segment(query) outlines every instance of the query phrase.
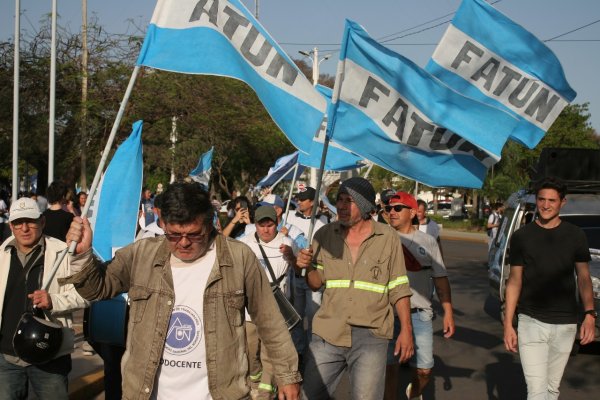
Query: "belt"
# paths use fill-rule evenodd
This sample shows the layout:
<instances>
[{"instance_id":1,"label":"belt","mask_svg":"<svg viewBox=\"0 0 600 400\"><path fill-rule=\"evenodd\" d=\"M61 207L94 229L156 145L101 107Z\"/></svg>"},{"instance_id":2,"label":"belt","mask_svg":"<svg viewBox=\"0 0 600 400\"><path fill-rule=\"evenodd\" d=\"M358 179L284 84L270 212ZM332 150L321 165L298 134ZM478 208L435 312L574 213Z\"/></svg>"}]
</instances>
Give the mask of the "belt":
<instances>
[{"instance_id":1,"label":"belt","mask_svg":"<svg viewBox=\"0 0 600 400\"><path fill-rule=\"evenodd\" d=\"M412 314L419 312L424 311L427 309L421 308L411 308L410 310L411 314Z\"/></svg>"}]
</instances>

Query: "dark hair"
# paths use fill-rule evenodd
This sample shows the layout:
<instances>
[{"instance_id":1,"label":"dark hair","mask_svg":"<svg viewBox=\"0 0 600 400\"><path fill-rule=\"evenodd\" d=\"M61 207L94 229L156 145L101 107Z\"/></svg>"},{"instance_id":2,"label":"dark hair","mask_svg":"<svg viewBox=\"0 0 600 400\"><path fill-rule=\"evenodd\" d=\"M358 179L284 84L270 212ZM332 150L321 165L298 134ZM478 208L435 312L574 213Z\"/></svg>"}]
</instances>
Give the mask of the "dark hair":
<instances>
[{"instance_id":1,"label":"dark hair","mask_svg":"<svg viewBox=\"0 0 600 400\"><path fill-rule=\"evenodd\" d=\"M49 204L53 204L59 202L65 198L68 192L67 188L65 184L59 181L53 181L49 186L47 190L47 199Z\"/></svg>"},{"instance_id":2,"label":"dark hair","mask_svg":"<svg viewBox=\"0 0 600 400\"><path fill-rule=\"evenodd\" d=\"M417 208L422 205L427 209L427 204L424 200L418 199L417 202Z\"/></svg>"},{"instance_id":3,"label":"dark hair","mask_svg":"<svg viewBox=\"0 0 600 400\"><path fill-rule=\"evenodd\" d=\"M169 185L166 190L162 193L161 206L161 216L164 222L178 224L182 225L192 223L199 218L203 218L203 224L208 227L212 226L214 210L210 200L209 194L202 185L196 182L187 183L183 182L176 182Z\"/></svg>"},{"instance_id":4,"label":"dark hair","mask_svg":"<svg viewBox=\"0 0 600 400\"><path fill-rule=\"evenodd\" d=\"M160 209L162 209L162 206L163 194L156 194L154 198L154 207Z\"/></svg>"},{"instance_id":5,"label":"dark hair","mask_svg":"<svg viewBox=\"0 0 600 400\"><path fill-rule=\"evenodd\" d=\"M553 189L557 191L561 200L563 200L567 193L567 186L560 179L553 177L547 177L536 183L535 190L536 198L541 190L546 189Z\"/></svg>"}]
</instances>

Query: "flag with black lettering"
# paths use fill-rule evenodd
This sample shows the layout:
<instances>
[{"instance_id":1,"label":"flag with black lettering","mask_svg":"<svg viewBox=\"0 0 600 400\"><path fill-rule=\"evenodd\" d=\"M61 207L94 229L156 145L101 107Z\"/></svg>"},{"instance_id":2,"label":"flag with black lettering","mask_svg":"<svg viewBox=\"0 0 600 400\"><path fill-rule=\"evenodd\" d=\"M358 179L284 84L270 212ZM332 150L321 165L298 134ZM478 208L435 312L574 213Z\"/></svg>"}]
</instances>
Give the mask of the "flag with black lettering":
<instances>
[{"instance_id":1,"label":"flag with black lettering","mask_svg":"<svg viewBox=\"0 0 600 400\"><path fill-rule=\"evenodd\" d=\"M345 171L365 166L362 162L363 158L351 152L331 139L328 146L324 168L325 171ZM320 168L328 119L324 114L322 123L312 140L311 150L310 153L299 152L298 162L304 166L314 168ZM329 104L331 103L332 93L332 89L318 84L315 88L322 94Z\"/></svg>"},{"instance_id":2,"label":"flag with black lettering","mask_svg":"<svg viewBox=\"0 0 600 400\"><path fill-rule=\"evenodd\" d=\"M488 167L499 159L502 148L518 121L508 113L464 96L448 87L409 60L377 43L360 25L347 20L342 45L332 104L327 113L330 117L328 132L332 139L349 150L387 169L432 186L442 186L481 187Z\"/></svg>"},{"instance_id":3,"label":"flag with black lettering","mask_svg":"<svg viewBox=\"0 0 600 400\"><path fill-rule=\"evenodd\" d=\"M425 69L452 87L464 94L497 107L501 107L519 117L520 123L510 137L532 149L538 144L564 107L576 97L576 92L569 86L559 60L551 50L531 33L482 0L463 0L451 23Z\"/></svg>"},{"instance_id":4,"label":"flag with black lettering","mask_svg":"<svg viewBox=\"0 0 600 400\"><path fill-rule=\"evenodd\" d=\"M306 152L310 152L311 140L321 121L326 108L326 102L288 56L239 0L158 0L138 59L136 64L181 73L217 75L235 78L245 82L254 90L274 121L295 147Z\"/></svg>"}]
</instances>

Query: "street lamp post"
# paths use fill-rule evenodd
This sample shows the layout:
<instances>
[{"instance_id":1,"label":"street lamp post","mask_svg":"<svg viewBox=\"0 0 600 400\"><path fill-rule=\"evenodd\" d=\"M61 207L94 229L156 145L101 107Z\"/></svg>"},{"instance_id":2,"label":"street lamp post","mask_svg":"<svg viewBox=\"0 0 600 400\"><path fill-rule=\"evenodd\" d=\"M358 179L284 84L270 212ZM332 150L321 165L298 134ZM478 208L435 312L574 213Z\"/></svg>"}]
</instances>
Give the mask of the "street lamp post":
<instances>
[{"instance_id":1,"label":"street lamp post","mask_svg":"<svg viewBox=\"0 0 600 400\"><path fill-rule=\"evenodd\" d=\"M315 87L318 83L320 74L319 73L319 69L320 63L330 58L332 54L328 54L319 59L318 47L314 47L312 51L299 51L300 54L312 59L312 82ZM315 189L317 182L317 168L310 168L310 178L309 185Z\"/></svg>"}]
</instances>

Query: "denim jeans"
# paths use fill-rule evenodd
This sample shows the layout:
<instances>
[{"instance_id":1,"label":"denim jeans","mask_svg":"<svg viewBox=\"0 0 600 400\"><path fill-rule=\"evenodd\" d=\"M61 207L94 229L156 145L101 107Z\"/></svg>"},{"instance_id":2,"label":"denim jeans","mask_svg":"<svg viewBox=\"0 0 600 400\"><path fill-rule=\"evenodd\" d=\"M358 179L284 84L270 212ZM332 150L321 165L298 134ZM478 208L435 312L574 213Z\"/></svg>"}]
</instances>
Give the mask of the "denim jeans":
<instances>
[{"instance_id":1,"label":"denim jeans","mask_svg":"<svg viewBox=\"0 0 600 400\"><path fill-rule=\"evenodd\" d=\"M303 320L292 329L291 333L294 344L299 355L304 355L308 348L312 335L312 321L315 314L321 305L322 295L322 291L313 291L308 286L304 277L299 277L293 276L293 303L294 307ZM303 319L307 320L307 328L305 332Z\"/></svg>"},{"instance_id":2,"label":"denim jeans","mask_svg":"<svg viewBox=\"0 0 600 400\"><path fill-rule=\"evenodd\" d=\"M411 314L415 352L409 363L411 367L422 369L430 369L434 367L433 348L433 322L434 312L430 309L421 309ZM394 356L395 344L400 332L400 323L398 317L394 318L394 335L393 340L389 342L387 357L387 365L399 364L399 355Z\"/></svg>"},{"instance_id":3,"label":"denim jeans","mask_svg":"<svg viewBox=\"0 0 600 400\"><path fill-rule=\"evenodd\" d=\"M520 357L525 379L527 384L528 400L549 400L558 399L560 382L574 342L577 328L576 324L552 324L544 323L526 315L518 314L518 341Z\"/></svg>"},{"instance_id":4,"label":"denim jeans","mask_svg":"<svg viewBox=\"0 0 600 400\"><path fill-rule=\"evenodd\" d=\"M381 400L384 395L386 363L386 353L389 340L376 337L366 328L352 327L352 347L335 346L327 342L317 335L313 335L308 354L302 390L302 398L306 400L323 400L330 399L333 395L345 369L348 368L351 388L351 398L365 400Z\"/></svg>"},{"instance_id":5,"label":"denim jeans","mask_svg":"<svg viewBox=\"0 0 600 400\"><path fill-rule=\"evenodd\" d=\"M65 356L68 360L54 360L47 364L39 366L19 366L8 362L2 354L0 354L0 399L5 400L24 400L28 398L28 386L30 383L38 399L47 400L66 400L68 397L68 380L67 376L68 372L64 374L64 366L60 365L56 368L52 365L47 365L52 363L59 364L64 364L68 361L70 370L70 356ZM58 368L61 372L57 372Z\"/></svg>"}]
</instances>

